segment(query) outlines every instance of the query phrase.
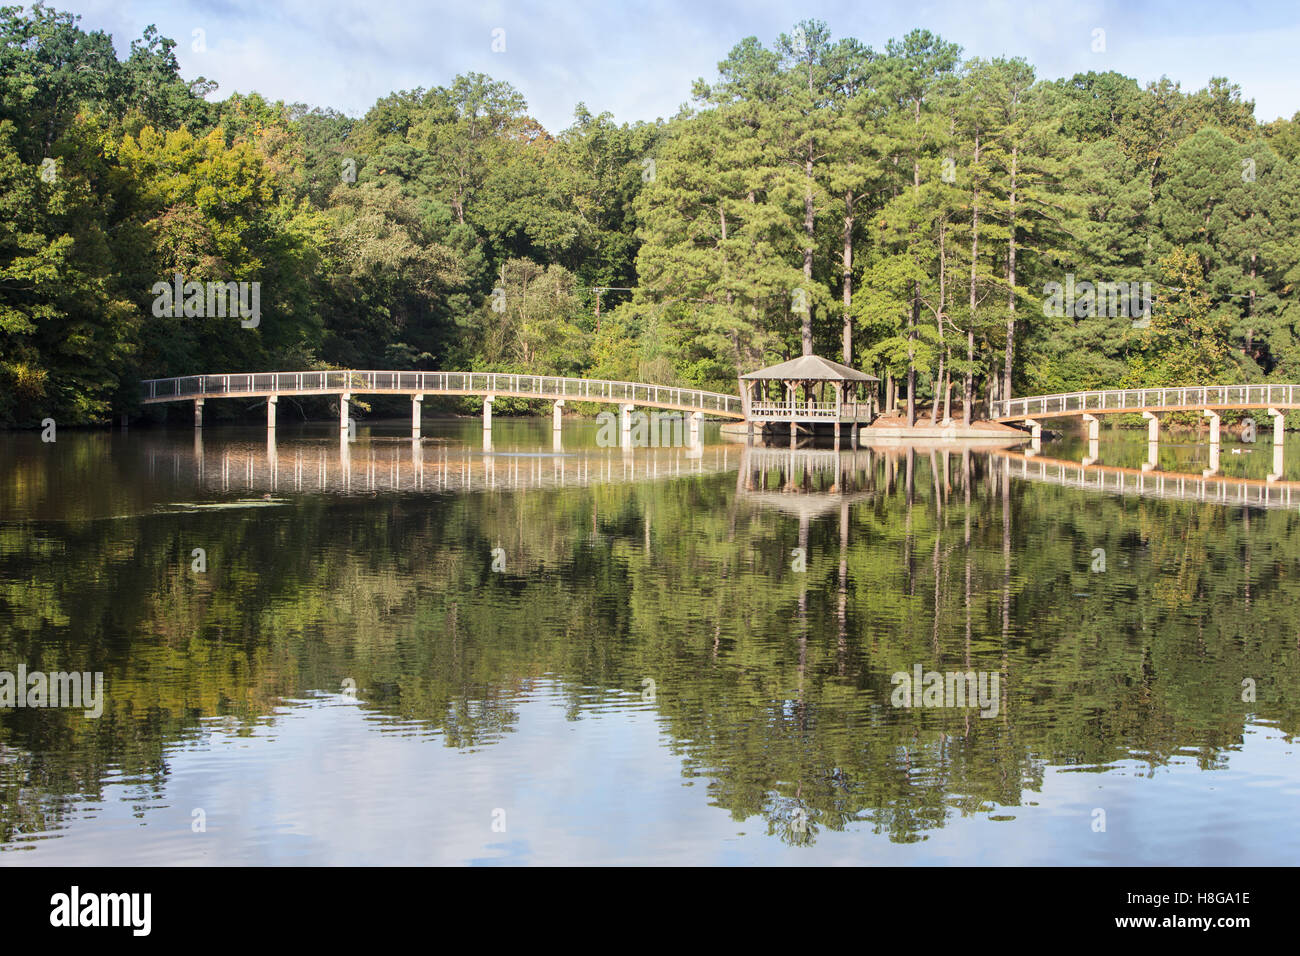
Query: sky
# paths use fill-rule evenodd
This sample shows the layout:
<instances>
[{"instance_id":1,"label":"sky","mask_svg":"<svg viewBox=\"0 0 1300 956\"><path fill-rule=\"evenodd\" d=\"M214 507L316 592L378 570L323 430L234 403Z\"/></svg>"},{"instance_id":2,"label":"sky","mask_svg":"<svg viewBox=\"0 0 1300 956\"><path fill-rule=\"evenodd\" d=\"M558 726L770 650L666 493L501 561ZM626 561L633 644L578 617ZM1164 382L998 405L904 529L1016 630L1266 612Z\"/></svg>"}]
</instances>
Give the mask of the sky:
<instances>
[{"instance_id":1,"label":"sky","mask_svg":"<svg viewBox=\"0 0 1300 956\"><path fill-rule=\"evenodd\" d=\"M853 36L876 49L920 26L962 46L965 56L1024 56L1044 79L1113 69L1146 83L1166 75L1190 91L1202 88L1212 76L1226 76L1256 102L1256 118L1266 121L1300 112L1300 85L1294 82L1295 51L1300 48L1300 4L1293 0L1177 0L924 0L772 2L765 0L544 0L540 2L392 0L49 0L49 6L81 15L83 28L107 31L122 57L150 23L177 42L176 54L187 80L201 75L220 84L214 98L254 90L269 98L334 108L359 117L380 97L396 90L447 85L458 73L481 72L514 85L527 99L532 113L552 133L568 127L579 101L595 113L609 111L619 123L670 117L689 98L693 80L714 77L717 63L744 37L755 36L766 45L807 17L826 21L834 37Z\"/></svg>"}]
</instances>

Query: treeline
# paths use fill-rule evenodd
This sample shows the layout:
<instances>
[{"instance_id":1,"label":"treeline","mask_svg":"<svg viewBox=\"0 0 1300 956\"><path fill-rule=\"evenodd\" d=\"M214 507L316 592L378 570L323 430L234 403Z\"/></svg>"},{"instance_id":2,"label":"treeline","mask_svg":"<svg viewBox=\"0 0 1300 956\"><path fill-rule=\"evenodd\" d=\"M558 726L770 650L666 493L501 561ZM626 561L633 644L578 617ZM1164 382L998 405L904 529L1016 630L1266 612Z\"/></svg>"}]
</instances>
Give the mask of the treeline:
<instances>
[{"instance_id":1,"label":"treeline","mask_svg":"<svg viewBox=\"0 0 1300 956\"><path fill-rule=\"evenodd\" d=\"M138 379L204 372L351 367L475 369L584 375L734 390L736 373L809 350L847 360L901 386L909 409L953 395L953 409L1000 394L1114 385L1300 378L1297 283L1300 278L1300 117L1260 126L1238 87L1220 78L1190 96L1166 79L1145 88L1114 72L1043 82L1023 60L962 60L959 47L919 30L877 51L808 20L769 48L745 39L672 120L622 125L579 104L571 127L553 136L530 117L522 93L479 73L381 98L362 119L249 94L209 102L215 83L181 77L172 42L149 28L120 61L105 33L83 31L74 16L39 6L0 10L0 424L97 422L136 409ZM259 322L159 307L156 284L258 282ZM1113 290L1116 282L1151 291L1151 313L1134 316ZM1044 309L1049 282L1071 293Z\"/></svg>"}]
</instances>

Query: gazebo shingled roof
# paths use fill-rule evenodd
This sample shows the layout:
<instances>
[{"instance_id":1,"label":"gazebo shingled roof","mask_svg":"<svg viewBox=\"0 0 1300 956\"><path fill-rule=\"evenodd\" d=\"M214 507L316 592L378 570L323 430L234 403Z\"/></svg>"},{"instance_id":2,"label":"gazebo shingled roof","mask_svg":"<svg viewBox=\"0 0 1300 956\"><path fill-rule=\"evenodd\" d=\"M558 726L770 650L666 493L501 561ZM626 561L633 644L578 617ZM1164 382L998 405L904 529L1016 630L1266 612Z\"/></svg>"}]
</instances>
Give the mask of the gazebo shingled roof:
<instances>
[{"instance_id":1,"label":"gazebo shingled roof","mask_svg":"<svg viewBox=\"0 0 1300 956\"><path fill-rule=\"evenodd\" d=\"M859 371L842 364L814 355L805 355L768 368L754 371L741 376L741 380L818 381L857 382L879 382L878 378Z\"/></svg>"}]
</instances>

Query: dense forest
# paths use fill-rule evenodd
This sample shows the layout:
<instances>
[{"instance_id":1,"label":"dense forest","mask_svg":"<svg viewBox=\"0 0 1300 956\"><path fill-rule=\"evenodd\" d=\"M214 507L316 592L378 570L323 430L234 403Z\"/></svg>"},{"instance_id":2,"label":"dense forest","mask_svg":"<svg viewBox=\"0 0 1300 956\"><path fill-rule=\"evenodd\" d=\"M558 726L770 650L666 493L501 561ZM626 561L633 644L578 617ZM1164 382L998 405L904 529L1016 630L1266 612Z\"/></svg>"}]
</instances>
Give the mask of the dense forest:
<instances>
[{"instance_id":1,"label":"dense forest","mask_svg":"<svg viewBox=\"0 0 1300 956\"><path fill-rule=\"evenodd\" d=\"M952 390L957 407L1002 395L1115 385L1300 380L1300 116L1261 125L1239 87L1220 77L1192 94L1166 79L1145 86L1112 71L1041 80L1023 59L963 59L960 47L921 29L876 49L807 20L770 44L743 39L672 119L620 125L578 103L570 128L552 134L530 116L524 93L480 73L383 97L359 120L327 108L268 101L255 93L215 99L215 83L181 76L173 42L149 27L120 60L108 35L80 28L77 17L40 6L0 9L0 424L92 423L135 410L139 379L204 372L323 368L466 369L568 374L734 390L737 373L811 350L879 374L912 414ZM258 282L261 321L157 313L155 285L179 275L187 282ZM1083 284L1150 283L1150 315L1126 315ZM1051 282L1072 290L1062 309L1044 307Z\"/></svg>"}]
</instances>

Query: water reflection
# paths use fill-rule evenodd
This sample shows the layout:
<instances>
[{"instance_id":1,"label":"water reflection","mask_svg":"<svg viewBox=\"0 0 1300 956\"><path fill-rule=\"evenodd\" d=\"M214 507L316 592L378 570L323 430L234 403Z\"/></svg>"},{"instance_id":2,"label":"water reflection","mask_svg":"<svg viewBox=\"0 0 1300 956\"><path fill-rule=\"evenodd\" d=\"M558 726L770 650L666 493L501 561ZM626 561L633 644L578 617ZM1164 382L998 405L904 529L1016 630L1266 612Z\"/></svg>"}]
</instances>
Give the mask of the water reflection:
<instances>
[{"instance_id":1,"label":"water reflection","mask_svg":"<svg viewBox=\"0 0 1300 956\"><path fill-rule=\"evenodd\" d=\"M0 861L123 860L458 862L601 860L763 862L793 851L838 860L1050 862L1281 862L1300 849L1289 818L1300 784L1290 743L1300 721L1300 649L1292 571L1300 557L1297 511L1096 492L1019 473L1051 462L967 449L764 450L705 441L698 459L679 449L599 449L590 435L517 430L501 420L490 456L477 433L424 426L425 440L362 434L361 440L225 435L61 435L57 447L17 441L0 460L0 668L104 671L107 703L100 721L58 710L0 710L0 847ZM996 719L962 707L895 707L893 674L924 670L996 672L1001 681ZM209 842L194 843L189 813L207 808ZM1094 808L1109 808L1109 832L1092 831ZM1177 840L1215 820L1215 839ZM489 829L495 808L509 816L505 835ZM206 550L206 572L192 570L192 549Z\"/></svg>"},{"instance_id":2,"label":"water reflection","mask_svg":"<svg viewBox=\"0 0 1300 956\"><path fill-rule=\"evenodd\" d=\"M239 492L336 493L521 491L639 481L726 472L734 468L741 449L729 443L657 448L594 448L581 446L566 453L561 433L555 432L550 452L493 446L490 431L483 430L482 453L465 444L375 435L359 442L342 433L338 439L278 441L275 432L268 432L264 442L225 440L206 450L202 432L196 431L191 445L178 441L155 441L148 450L149 480L169 475L177 483L190 483L197 491Z\"/></svg>"}]
</instances>

